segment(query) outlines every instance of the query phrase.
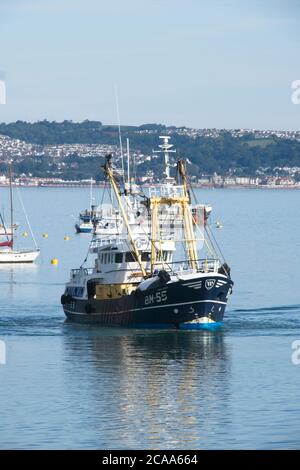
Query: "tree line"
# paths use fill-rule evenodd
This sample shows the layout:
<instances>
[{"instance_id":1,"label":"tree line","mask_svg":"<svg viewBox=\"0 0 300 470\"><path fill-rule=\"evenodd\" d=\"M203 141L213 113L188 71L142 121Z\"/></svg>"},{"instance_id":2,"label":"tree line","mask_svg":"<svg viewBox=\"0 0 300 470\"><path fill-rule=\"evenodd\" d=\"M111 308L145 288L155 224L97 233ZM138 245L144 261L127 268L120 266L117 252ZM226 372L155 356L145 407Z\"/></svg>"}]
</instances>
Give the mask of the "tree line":
<instances>
[{"instance_id":1,"label":"tree line","mask_svg":"<svg viewBox=\"0 0 300 470\"><path fill-rule=\"evenodd\" d=\"M161 124L144 124L140 126L121 126L121 133L123 142L128 136L132 150L139 151L146 155L152 155L152 150L158 148L159 141L158 136L165 132L172 132L172 142L177 151L176 157L188 158L191 163L189 167L189 173L198 177L204 174L211 174L215 172L223 175L233 173L237 175L255 175L258 169L264 169L272 173L273 168L286 166L291 167L300 165L300 142L296 140L282 139L272 136L266 139L255 139L254 135L248 135L237 138L233 137L230 132L224 132L216 138L208 137L196 137L178 134L175 127L169 128ZM71 121L55 122L45 120L33 123L18 121L11 123L0 123L0 134L35 144L44 145L79 143L84 144L106 144L119 145L118 127L113 125L104 125L98 121L84 121L79 123ZM67 164L58 172L62 177L83 178L89 178L95 170L101 179L100 160L97 156L89 158L82 158L74 155L63 160ZM56 172L57 163L46 156L40 158L33 158L27 157L24 161L17 162L15 172L26 173L30 172L35 176L49 175ZM137 167L138 175L144 174L155 166L155 175L161 176L163 166L161 160L147 161Z\"/></svg>"}]
</instances>

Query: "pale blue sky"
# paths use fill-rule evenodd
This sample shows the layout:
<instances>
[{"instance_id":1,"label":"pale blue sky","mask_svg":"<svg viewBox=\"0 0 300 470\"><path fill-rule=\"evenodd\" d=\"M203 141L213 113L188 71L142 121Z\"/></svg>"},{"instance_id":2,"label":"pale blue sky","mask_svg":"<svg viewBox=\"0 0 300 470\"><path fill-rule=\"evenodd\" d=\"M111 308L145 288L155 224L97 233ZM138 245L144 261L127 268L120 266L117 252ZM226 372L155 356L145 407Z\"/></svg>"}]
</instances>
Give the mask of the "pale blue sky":
<instances>
[{"instance_id":1,"label":"pale blue sky","mask_svg":"<svg viewBox=\"0 0 300 470\"><path fill-rule=\"evenodd\" d=\"M300 78L300 0L255 0L251 1L235 0L114 0L0 0L0 72L5 76L8 104L0 106L0 121L49 119L54 120L72 119L76 121L86 119L101 120L104 124L117 123L114 84L118 87L121 124L138 124L153 122L194 127L300 129L300 105L293 105L291 99L291 82Z\"/></svg>"}]
</instances>

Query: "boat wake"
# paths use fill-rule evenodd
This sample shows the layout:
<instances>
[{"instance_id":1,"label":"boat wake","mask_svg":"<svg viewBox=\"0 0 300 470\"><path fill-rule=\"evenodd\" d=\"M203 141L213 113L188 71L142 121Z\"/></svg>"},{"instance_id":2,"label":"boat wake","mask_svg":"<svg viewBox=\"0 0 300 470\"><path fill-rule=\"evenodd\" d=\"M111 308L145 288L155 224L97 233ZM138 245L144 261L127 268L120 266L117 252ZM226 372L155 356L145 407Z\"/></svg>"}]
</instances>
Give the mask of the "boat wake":
<instances>
[{"instance_id":1,"label":"boat wake","mask_svg":"<svg viewBox=\"0 0 300 470\"><path fill-rule=\"evenodd\" d=\"M12 305L0 316L0 337L9 336L45 336L62 335L61 326L64 320L58 308L56 314L54 314L53 307L45 306L36 306L24 307L21 311Z\"/></svg>"},{"instance_id":2,"label":"boat wake","mask_svg":"<svg viewBox=\"0 0 300 470\"><path fill-rule=\"evenodd\" d=\"M279 334L290 335L295 335L295 331L300 331L300 304L250 309L236 309L227 312L225 321L222 327L221 331L227 334L250 335L274 335ZM65 321L58 307L54 309L53 306L43 305L24 307L21 312L18 308L12 304L0 318L0 337L16 335L23 336L47 336L68 334L75 334L77 330L75 330L73 325ZM82 332L89 332L94 335L96 330L102 334L106 334L111 328L107 327L103 328L96 325L89 328L82 325L78 326ZM189 334L181 330L175 331L174 329L171 334ZM126 329L117 328L118 334L122 334L126 333ZM160 329L156 330L147 330L151 335ZM208 334L218 334L212 331ZM192 333L197 334L197 330Z\"/></svg>"},{"instance_id":3,"label":"boat wake","mask_svg":"<svg viewBox=\"0 0 300 470\"><path fill-rule=\"evenodd\" d=\"M265 313L277 311L285 311L296 310L300 310L300 304L294 304L296 305L278 306L268 307L264 307L253 309L236 309L228 312L232 313L235 312L244 313L261 312Z\"/></svg>"},{"instance_id":4,"label":"boat wake","mask_svg":"<svg viewBox=\"0 0 300 470\"><path fill-rule=\"evenodd\" d=\"M286 305L267 307L263 307L252 309L238 309L227 312L226 321L223 326L224 331L239 331L244 330L246 335L252 332L256 334L269 335L267 334L273 335L277 333L289 335L290 334L295 334L295 330L299 331L300 325L300 304L294 304L292 305Z\"/></svg>"}]
</instances>

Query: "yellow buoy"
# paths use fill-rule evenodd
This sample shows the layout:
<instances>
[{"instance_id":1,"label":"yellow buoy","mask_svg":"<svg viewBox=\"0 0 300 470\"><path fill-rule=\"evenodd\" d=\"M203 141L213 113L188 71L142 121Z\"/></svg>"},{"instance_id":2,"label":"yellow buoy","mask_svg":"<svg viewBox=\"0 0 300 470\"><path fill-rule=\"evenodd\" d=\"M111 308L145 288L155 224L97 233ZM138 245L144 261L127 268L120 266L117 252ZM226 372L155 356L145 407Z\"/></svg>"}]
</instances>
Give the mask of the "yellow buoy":
<instances>
[{"instance_id":1,"label":"yellow buoy","mask_svg":"<svg viewBox=\"0 0 300 470\"><path fill-rule=\"evenodd\" d=\"M48 233L43 233L42 237L43 235L43 238L48 238Z\"/></svg>"},{"instance_id":2,"label":"yellow buoy","mask_svg":"<svg viewBox=\"0 0 300 470\"><path fill-rule=\"evenodd\" d=\"M53 265L57 265L58 263L58 259L51 259L51 264Z\"/></svg>"},{"instance_id":3,"label":"yellow buoy","mask_svg":"<svg viewBox=\"0 0 300 470\"><path fill-rule=\"evenodd\" d=\"M28 235L28 233L26 231L22 233L22 236L27 237Z\"/></svg>"},{"instance_id":4,"label":"yellow buoy","mask_svg":"<svg viewBox=\"0 0 300 470\"><path fill-rule=\"evenodd\" d=\"M64 240L66 241L70 240L70 237L68 236L64 236Z\"/></svg>"}]
</instances>

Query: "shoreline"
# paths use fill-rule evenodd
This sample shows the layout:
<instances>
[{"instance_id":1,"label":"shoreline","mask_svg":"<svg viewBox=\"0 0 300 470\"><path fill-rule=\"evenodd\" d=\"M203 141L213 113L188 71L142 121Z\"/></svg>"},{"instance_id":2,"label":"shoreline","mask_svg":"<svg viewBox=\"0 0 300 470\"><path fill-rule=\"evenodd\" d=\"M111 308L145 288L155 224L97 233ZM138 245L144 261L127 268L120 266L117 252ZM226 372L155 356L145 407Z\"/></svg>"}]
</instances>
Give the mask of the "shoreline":
<instances>
[{"instance_id":1,"label":"shoreline","mask_svg":"<svg viewBox=\"0 0 300 470\"><path fill-rule=\"evenodd\" d=\"M191 188L196 189L212 190L225 189L250 189L257 190L261 189L280 190L300 190L300 184L298 185L257 185L228 185L224 186L204 185L205 186L197 185L191 185ZM25 188L90 188L90 184L86 183L46 183L35 185L37 184L17 184L13 182L12 186L16 187ZM107 184L101 183L93 184L93 188L105 188ZM151 185L149 184L141 185L141 187L147 188L151 186L159 186L161 183ZM0 188L9 188L8 184L0 184Z\"/></svg>"}]
</instances>

